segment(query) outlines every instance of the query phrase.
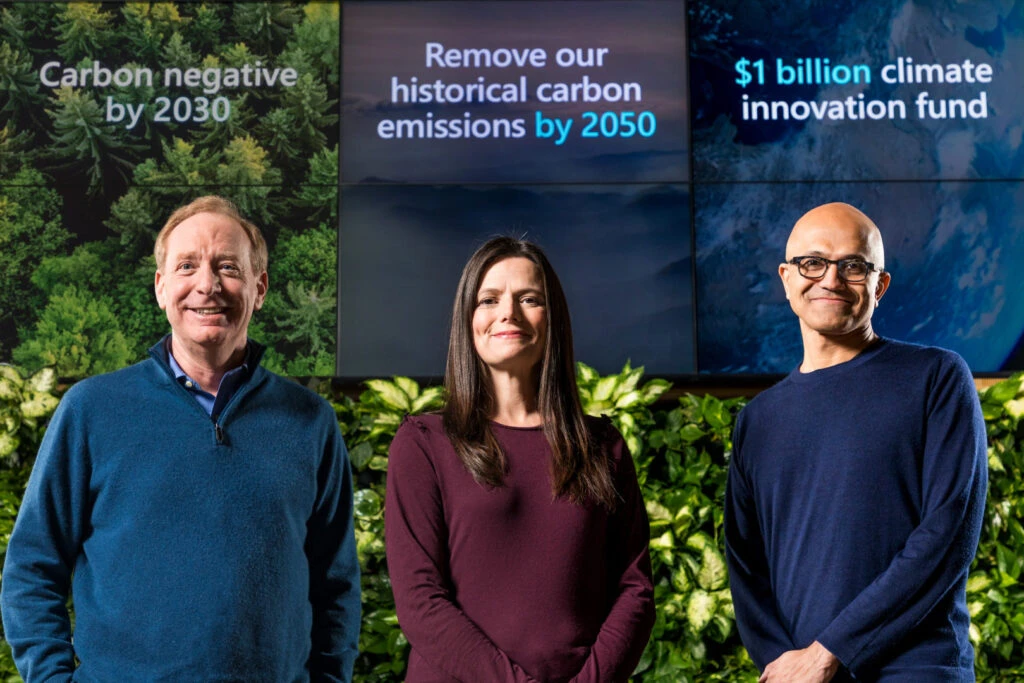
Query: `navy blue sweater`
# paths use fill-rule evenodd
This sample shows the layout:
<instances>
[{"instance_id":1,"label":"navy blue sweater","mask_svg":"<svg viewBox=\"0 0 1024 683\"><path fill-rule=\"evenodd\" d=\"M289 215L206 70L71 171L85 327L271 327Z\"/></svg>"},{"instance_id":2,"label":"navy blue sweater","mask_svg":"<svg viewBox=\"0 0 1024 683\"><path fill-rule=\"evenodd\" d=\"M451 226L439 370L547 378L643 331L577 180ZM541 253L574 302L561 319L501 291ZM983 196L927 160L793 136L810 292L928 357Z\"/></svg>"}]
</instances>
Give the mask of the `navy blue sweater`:
<instances>
[{"instance_id":1,"label":"navy blue sweater","mask_svg":"<svg viewBox=\"0 0 1024 683\"><path fill-rule=\"evenodd\" d=\"M216 423L173 377L160 344L149 359L127 369L75 383L64 397L46 432L7 552L2 585L3 624L21 674L29 680L122 681L262 681L349 680L356 652L360 615L359 577L352 526L352 488L347 455L331 405L311 392L260 367L234 395ZM65 603L72 583L76 618L73 647Z\"/></svg>"},{"instance_id":2,"label":"navy blue sweater","mask_svg":"<svg viewBox=\"0 0 1024 683\"><path fill-rule=\"evenodd\" d=\"M983 517L987 478L985 427L973 381L964 361L952 352L882 339L849 362L803 375L798 370L750 402L737 421L726 499L726 537L730 579L739 631L755 663L762 669L786 650L803 648L817 640L839 658L845 668L835 680L846 680L851 672L860 680L973 681L973 650L968 638L969 620L965 592L969 566L975 555Z\"/></svg>"}]
</instances>

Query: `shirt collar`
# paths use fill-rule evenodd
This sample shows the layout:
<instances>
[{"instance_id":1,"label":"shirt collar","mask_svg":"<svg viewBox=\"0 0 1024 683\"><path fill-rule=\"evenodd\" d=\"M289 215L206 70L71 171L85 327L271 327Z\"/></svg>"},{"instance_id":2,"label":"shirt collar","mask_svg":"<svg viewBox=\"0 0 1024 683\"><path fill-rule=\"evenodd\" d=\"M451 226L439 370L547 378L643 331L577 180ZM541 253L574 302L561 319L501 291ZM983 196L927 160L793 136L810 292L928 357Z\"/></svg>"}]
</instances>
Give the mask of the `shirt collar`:
<instances>
[{"instance_id":1,"label":"shirt collar","mask_svg":"<svg viewBox=\"0 0 1024 683\"><path fill-rule=\"evenodd\" d=\"M171 338L169 334L164 345L166 352L169 366L173 373L176 380L190 389L197 391L203 391L200 384L188 375L181 367L174 357L171 351ZM248 376L250 368L250 362L253 352L253 346L251 341L247 341L246 348L246 352L241 365L228 371L222 378L221 382L222 386L226 377L233 377L240 374ZM194 386L188 386L189 381Z\"/></svg>"}]
</instances>

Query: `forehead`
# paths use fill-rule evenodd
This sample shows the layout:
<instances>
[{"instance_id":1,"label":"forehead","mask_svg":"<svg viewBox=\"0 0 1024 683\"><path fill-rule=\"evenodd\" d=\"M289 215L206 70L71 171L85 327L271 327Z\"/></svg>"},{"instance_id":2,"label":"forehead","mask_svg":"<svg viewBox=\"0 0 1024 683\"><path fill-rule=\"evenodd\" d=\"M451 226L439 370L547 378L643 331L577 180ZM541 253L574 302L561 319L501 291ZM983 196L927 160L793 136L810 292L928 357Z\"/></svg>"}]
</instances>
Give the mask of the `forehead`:
<instances>
[{"instance_id":1,"label":"forehead","mask_svg":"<svg viewBox=\"0 0 1024 683\"><path fill-rule=\"evenodd\" d=\"M248 239L242 227L232 218L219 214L203 212L185 219L169 233L166 244L168 253L187 253L195 251L224 250L239 252L247 251L249 247Z\"/></svg>"},{"instance_id":2,"label":"forehead","mask_svg":"<svg viewBox=\"0 0 1024 683\"><path fill-rule=\"evenodd\" d=\"M539 289L541 285L541 279L540 270L534 262L524 257L508 257L493 263L484 273L481 279L479 288L502 288L510 284L532 286Z\"/></svg>"},{"instance_id":3,"label":"forehead","mask_svg":"<svg viewBox=\"0 0 1024 683\"><path fill-rule=\"evenodd\" d=\"M787 243L787 257L812 254L834 257L832 258L857 255L870 260L874 255L876 240L871 226L866 225L852 216L834 212L806 216L799 221L794 228Z\"/></svg>"}]
</instances>

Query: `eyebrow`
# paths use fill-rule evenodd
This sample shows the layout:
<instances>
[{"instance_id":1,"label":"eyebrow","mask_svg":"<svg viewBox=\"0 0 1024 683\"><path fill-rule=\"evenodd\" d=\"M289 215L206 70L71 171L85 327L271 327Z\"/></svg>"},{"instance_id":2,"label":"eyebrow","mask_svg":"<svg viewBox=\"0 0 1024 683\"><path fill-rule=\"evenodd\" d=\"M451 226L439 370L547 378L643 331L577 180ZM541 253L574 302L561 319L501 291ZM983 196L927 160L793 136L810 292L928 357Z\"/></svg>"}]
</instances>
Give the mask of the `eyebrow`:
<instances>
[{"instance_id":1,"label":"eyebrow","mask_svg":"<svg viewBox=\"0 0 1024 683\"><path fill-rule=\"evenodd\" d=\"M526 293L533 293L543 295L543 291L540 289L530 287L518 290L513 292L514 295L520 295ZM485 288L478 291L478 296L488 294L499 294L504 292L504 289L492 288Z\"/></svg>"},{"instance_id":2,"label":"eyebrow","mask_svg":"<svg viewBox=\"0 0 1024 683\"><path fill-rule=\"evenodd\" d=\"M174 261L191 260L196 260L201 258L200 254L195 251L191 251L180 254L172 254L168 256L169 259L173 259ZM219 262L233 260L241 260L241 257L237 254L229 252L230 253L225 253L219 254L215 260Z\"/></svg>"},{"instance_id":3,"label":"eyebrow","mask_svg":"<svg viewBox=\"0 0 1024 683\"><path fill-rule=\"evenodd\" d=\"M862 260L867 261L867 256L855 253L841 256L837 259L830 259L833 260ZM828 256L823 252L819 250L812 250L803 255L810 256L818 256L824 258L828 258Z\"/></svg>"}]
</instances>

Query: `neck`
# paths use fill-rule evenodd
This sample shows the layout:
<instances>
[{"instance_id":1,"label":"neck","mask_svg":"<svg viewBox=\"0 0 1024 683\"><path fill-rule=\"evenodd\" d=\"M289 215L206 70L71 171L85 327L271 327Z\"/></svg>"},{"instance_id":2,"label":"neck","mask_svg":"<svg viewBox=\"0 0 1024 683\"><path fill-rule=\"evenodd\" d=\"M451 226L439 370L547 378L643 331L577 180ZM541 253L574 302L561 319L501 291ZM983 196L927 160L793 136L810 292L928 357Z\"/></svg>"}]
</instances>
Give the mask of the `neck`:
<instances>
[{"instance_id":1,"label":"neck","mask_svg":"<svg viewBox=\"0 0 1024 683\"><path fill-rule=\"evenodd\" d=\"M215 396L224 375L244 362L246 350L245 342L238 348L215 346L208 347L192 345L181 342L172 334L171 343L171 352L175 360L185 373L199 384L203 390Z\"/></svg>"},{"instance_id":2,"label":"neck","mask_svg":"<svg viewBox=\"0 0 1024 683\"><path fill-rule=\"evenodd\" d=\"M800 369L803 374L826 368L850 361L879 338L869 323L866 327L841 335L826 335L805 327L801 324L802 331L804 354Z\"/></svg>"},{"instance_id":3,"label":"neck","mask_svg":"<svg viewBox=\"0 0 1024 683\"><path fill-rule=\"evenodd\" d=\"M519 427L534 427L542 424L543 420L538 407L538 388L536 378L533 373L525 377L493 370L490 376L494 399L494 406L489 417L500 424Z\"/></svg>"}]
</instances>

